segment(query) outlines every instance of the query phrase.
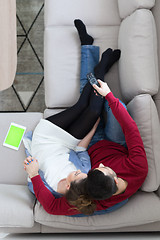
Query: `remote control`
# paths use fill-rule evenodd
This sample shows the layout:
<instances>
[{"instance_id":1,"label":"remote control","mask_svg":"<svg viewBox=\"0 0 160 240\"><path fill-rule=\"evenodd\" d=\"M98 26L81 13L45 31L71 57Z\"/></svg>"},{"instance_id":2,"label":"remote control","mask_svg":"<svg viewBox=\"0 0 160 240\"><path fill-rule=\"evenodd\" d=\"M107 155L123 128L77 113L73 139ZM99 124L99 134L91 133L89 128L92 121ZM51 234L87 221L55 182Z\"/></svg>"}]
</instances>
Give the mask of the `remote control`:
<instances>
[{"instance_id":1,"label":"remote control","mask_svg":"<svg viewBox=\"0 0 160 240\"><path fill-rule=\"evenodd\" d=\"M93 73L88 73L87 75L87 79L88 79L91 85L95 84L99 87L100 86L98 82Z\"/></svg>"},{"instance_id":2,"label":"remote control","mask_svg":"<svg viewBox=\"0 0 160 240\"><path fill-rule=\"evenodd\" d=\"M93 73L88 73L87 76L87 78L92 86L94 85L92 84L96 84L99 88L100 86L100 85L97 80ZM97 90L95 90L97 94L103 98L103 96L98 93Z\"/></svg>"}]
</instances>

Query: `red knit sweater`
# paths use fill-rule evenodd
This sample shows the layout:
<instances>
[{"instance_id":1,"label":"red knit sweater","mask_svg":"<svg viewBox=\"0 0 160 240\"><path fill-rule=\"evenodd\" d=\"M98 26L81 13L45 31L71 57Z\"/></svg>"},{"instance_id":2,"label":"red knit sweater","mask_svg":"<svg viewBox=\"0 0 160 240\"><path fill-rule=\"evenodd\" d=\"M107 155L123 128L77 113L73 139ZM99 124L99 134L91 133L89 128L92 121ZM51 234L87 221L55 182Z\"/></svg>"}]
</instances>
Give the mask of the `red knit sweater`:
<instances>
[{"instance_id":1,"label":"red knit sweater","mask_svg":"<svg viewBox=\"0 0 160 240\"><path fill-rule=\"evenodd\" d=\"M92 169L98 167L100 163L113 169L116 173L118 177L123 179L127 181L128 183L127 187L124 193L117 195L105 200L95 201L97 205L97 210L103 210L108 208L128 198L136 192L140 188L144 181L147 175L148 171L148 166L145 152L142 140L138 129L136 124L127 111L122 105L119 101L119 99L115 98L111 92L106 96L106 100L107 100L115 117L120 124L124 133L127 146L128 150L124 147L120 145L110 141L104 140L100 141L92 146L88 151L90 156L91 160ZM60 215L74 215L79 213L77 210L73 209L73 206L69 205L64 196L63 197L56 199L48 189L44 185L39 175L37 175L31 179L32 181L35 194L38 200L49 214Z\"/></svg>"}]
</instances>

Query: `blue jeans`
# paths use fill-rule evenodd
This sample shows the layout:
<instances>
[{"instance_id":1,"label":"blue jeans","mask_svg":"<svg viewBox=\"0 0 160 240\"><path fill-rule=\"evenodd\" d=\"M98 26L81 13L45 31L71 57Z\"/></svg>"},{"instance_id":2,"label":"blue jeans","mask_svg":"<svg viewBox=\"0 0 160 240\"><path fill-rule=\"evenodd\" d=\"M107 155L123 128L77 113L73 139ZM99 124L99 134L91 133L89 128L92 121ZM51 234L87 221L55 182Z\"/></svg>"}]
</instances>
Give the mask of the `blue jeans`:
<instances>
[{"instance_id":1,"label":"blue jeans","mask_svg":"<svg viewBox=\"0 0 160 240\"><path fill-rule=\"evenodd\" d=\"M126 147L125 137L123 133L120 125L114 116L111 109L108 105L107 99L106 101L105 99L104 110L107 115L107 120L105 125L104 121L103 116L101 116L101 120L93 137L89 145L89 147L96 143L97 142L104 139L114 142L118 143ZM81 65L80 86L80 94L88 81L86 76L88 72L93 72L94 74L94 67L98 64L99 60L99 48L98 46L88 45L83 45L81 48ZM125 104L120 101L122 105L126 108Z\"/></svg>"}]
</instances>

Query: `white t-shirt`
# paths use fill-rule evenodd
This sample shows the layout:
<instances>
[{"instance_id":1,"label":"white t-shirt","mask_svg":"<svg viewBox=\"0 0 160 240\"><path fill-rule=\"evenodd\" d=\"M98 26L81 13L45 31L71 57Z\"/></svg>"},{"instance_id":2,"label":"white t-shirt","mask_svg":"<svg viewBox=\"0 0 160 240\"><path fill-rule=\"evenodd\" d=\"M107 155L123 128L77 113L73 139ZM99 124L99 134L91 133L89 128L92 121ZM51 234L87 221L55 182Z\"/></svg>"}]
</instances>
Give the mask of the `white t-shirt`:
<instances>
[{"instance_id":1,"label":"white t-shirt","mask_svg":"<svg viewBox=\"0 0 160 240\"><path fill-rule=\"evenodd\" d=\"M73 163L69 161L69 154L71 149L75 151L81 149L77 145L80 141L64 130L47 120L41 119L39 123L36 127L33 133L31 148L31 152L32 156L38 160L39 164L39 168L44 172L44 176L48 184L57 192L57 185L60 180L67 177L70 172L78 170Z\"/></svg>"}]
</instances>

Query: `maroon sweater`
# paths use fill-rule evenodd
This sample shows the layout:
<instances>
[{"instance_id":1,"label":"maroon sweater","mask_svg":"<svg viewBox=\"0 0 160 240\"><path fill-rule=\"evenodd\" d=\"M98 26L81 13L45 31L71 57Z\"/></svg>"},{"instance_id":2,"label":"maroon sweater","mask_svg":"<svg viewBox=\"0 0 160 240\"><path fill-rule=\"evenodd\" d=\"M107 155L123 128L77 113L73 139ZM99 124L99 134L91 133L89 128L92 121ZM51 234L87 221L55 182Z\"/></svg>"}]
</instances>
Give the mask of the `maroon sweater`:
<instances>
[{"instance_id":1,"label":"maroon sweater","mask_svg":"<svg viewBox=\"0 0 160 240\"><path fill-rule=\"evenodd\" d=\"M115 98L111 92L106 96L106 100L107 100L115 117L121 125L125 138L128 149L120 145L110 141L104 140L100 141L92 146L88 151L91 159L91 163L92 169L97 168L99 165L101 163L113 169L116 173L118 177L123 179L127 181L128 183L127 187L124 193L110 197L109 199L103 200L95 201L97 205L97 210L103 210L108 208L128 198L136 192L140 188L144 181L147 175L148 171L148 166L145 152L142 140L138 129L136 124L127 111L119 101L119 99ZM39 175L37 175L31 179L36 197L43 207L49 214L60 215L74 215L80 213L71 206L64 197L56 199L48 189L46 188Z\"/></svg>"}]
</instances>

